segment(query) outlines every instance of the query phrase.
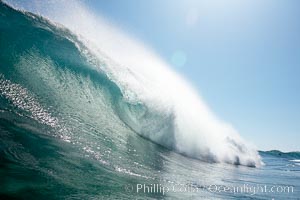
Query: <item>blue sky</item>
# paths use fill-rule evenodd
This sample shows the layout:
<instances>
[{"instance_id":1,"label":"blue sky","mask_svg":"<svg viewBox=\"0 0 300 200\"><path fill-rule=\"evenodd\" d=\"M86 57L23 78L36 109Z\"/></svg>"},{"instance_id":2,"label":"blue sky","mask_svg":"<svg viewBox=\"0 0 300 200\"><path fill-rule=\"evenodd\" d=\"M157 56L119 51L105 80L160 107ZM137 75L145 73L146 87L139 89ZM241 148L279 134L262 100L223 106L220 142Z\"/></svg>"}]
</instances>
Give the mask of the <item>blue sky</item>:
<instances>
[{"instance_id":1,"label":"blue sky","mask_svg":"<svg viewBox=\"0 0 300 200\"><path fill-rule=\"evenodd\" d=\"M133 37L142 41L149 46L195 87L218 117L233 124L243 137L257 145L261 150L278 149L285 151L300 150L300 111L299 107L300 101L300 1L292 0L249 0L241 1L233 0L225 1L219 0L195 1L191 0L183 1L166 0L162 1L158 0L145 1L135 0L112 0L108 1L88 0L86 4L97 13L106 18Z\"/></svg>"}]
</instances>

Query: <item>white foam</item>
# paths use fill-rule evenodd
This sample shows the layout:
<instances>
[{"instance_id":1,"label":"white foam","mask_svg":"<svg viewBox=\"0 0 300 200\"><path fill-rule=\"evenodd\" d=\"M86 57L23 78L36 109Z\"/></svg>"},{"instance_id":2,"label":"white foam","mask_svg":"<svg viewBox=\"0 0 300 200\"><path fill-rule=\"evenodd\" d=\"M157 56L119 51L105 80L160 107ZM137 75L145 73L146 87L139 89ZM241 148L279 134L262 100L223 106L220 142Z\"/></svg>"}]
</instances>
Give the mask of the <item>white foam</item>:
<instances>
[{"instance_id":1,"label":"white foam","mask_svg":"<svg viewBox=\"0 0 300 200\"><path fill-rule=\"evenodd\" d=\"M300 164L300 159L293 159L295 160L291 160L289 161L298 163L299 162Z\"/></svg>"}]
</instances>

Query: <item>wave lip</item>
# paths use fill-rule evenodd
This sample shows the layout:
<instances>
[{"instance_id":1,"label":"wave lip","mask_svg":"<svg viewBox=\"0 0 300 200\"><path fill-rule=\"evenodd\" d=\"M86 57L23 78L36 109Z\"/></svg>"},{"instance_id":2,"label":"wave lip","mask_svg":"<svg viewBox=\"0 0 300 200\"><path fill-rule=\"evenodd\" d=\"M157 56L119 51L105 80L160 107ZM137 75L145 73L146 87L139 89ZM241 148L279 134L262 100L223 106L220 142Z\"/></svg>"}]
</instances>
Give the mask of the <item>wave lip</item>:
<instances>
[{"instance_id":1,"label":"wave lip","mask_svg":"<svg viewBox=\"0 0 300 200\"><path fill-rule=\"evenodd\" d=\"M117 116L132 130L138 134L175 151L188 156L210 162L223 162L238 165L257 167L262 164L259 154L254 147L243 140L235 129L229 124L224 122L216 117L202 99L200 95L181 76L176 73L152 51L140 42L129 37L100 17L95 15L79 1L60 1L52 4L46 4L46 9L43 4L37 3L29 8L36 13L40 13L52 22L61 24L69 29L72 33L60 31L62 27L57 27L46 20L39 20L42 18L30 14L30 22L26 23L28 30L38 24L43 31L37 41L43 41L42 36L59 37L73 43L69 48L57 49L53 46L49 51L54 62L67 68L66 62L70 63L81 68L77 73L87 73L85 67L93 66L93 73L103 73L106 81L114 87L108 87L110 94L105 96L106 100L111 102ZM77 49L90 65L74 62ZM42 52L45 46L38 46L42 43L36 43L37 50ZM28 21L29 13L22 13ZM69 57L62 55L61 50L65 50L64 55L74 55ZM22 26L15 21L15 26ZM2 9L6 6L1 3ZM104 84L101 80L99 84ZM66 6L70 9L65 10ZM11 15L17 14L12 12Z\"/></svg>"}]
</instances>

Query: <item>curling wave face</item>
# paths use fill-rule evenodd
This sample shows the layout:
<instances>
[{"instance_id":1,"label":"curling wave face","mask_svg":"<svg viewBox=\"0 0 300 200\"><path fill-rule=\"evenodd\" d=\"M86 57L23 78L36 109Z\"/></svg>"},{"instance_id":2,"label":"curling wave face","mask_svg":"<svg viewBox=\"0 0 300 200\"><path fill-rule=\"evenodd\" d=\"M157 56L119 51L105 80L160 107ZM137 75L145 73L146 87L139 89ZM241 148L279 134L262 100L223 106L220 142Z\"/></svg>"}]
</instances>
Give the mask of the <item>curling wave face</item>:
<instances>
[{"instance_id":1,"label":"curling wave face","mask_svg":"<svg viewBox=\"0 0 300 200\"><path fill-rule=\"evenodd\" d=\"M61 138L76 145L81 145L83 149L105 164L114 163L114 168L122 170L118 166L118 158L126 156L119 150L114 162L110 155L115 146L126 145L126 141L129 135L136 134L184 155L209 162L219 162L256 167L260 166L262 162L255 148L245 142L232 126L220 120L213 114L193 88L153 53L138 42L131 39L100 18L94 15L83 5L77 2L62 1L51 5L47 4L47 11L40 6L31 9L36 12L39 7L44 17L27 12L17 11L0 2L0 48L5 50L0 52L0 83L1 109L4 113L10 111L49 127L47 133ZM61 12L67 2L69 10Z\"/></svg>"}]
</instances>

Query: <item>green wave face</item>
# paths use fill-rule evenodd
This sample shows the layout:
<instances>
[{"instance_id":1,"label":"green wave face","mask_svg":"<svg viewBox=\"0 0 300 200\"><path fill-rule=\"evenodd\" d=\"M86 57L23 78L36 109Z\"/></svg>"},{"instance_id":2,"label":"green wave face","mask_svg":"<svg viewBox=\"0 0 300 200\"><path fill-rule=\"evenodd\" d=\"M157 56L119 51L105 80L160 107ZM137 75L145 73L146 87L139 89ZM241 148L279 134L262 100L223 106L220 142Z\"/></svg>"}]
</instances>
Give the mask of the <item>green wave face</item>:
<instances>
[{"instance_id":1,"label":"green wave face","mask_svg":"<svg viewBox=\"0 0 300 200\"><path fill-rule=\"evenodd\" d=\"M116 113L122 99L122 95L119 89L100 69L103 64L99 60L97 69L79 51L80 45L75 36L65 29L56 27L44 19L35 15L14 10L0 2L0 116L1 178L0 185L3 186L0 193L24 198L41 197L56 198L80 193L91 194L99 193L99 189L105 195L108 189L104 182L111 180L120 191L120 184L128 183L128 178L115 176L115 180L110 179L113 175L122 171L129 173L134 161L131 154L123 151L130 149L144 148L143 143L147 143L142 140L135 144L135 140L140 139L125 123L121 121ZM149 155L147 162L157 162ZM48 192L56 189L56 195ZM54 138L62 138L62 143ZM152 143L148 148L155 148ZM144 160L139 153L140 159ZM129 179L134 181L134 177Z\"/></svg>"},{"instance_id":2,"label":"green wave face","mask_svg":"<svg viewBox=\"0 0 300 200\"><path fill-rule=\"evenodd\" d=\"M111 134L113 132L123 131L128 132L128 129L115 113L117 107L122 96L119 89L100 69L101 65L100 61L98 70L80 53L76 38L65 29L60 29L52 25L46 20L34 15L15 11L5 5L1 5L1 49L6 49L0 54L1 64L1 97L7 99L7 103L15 109L14 111L34 120L41 124L49 125L54 132L69 137L76 137L76 127L80 127L81 136L86 132L90 135L90 130L82 130L81 128L87 128L86 123L101 129L101 134ZM114 123L114 128L112 128L108 122Z\"/></svg>"}]
</instances>

